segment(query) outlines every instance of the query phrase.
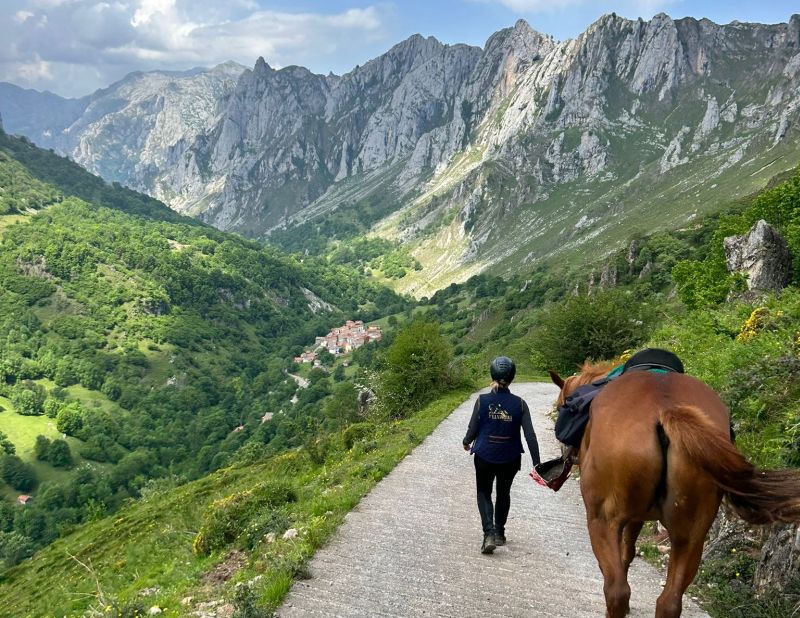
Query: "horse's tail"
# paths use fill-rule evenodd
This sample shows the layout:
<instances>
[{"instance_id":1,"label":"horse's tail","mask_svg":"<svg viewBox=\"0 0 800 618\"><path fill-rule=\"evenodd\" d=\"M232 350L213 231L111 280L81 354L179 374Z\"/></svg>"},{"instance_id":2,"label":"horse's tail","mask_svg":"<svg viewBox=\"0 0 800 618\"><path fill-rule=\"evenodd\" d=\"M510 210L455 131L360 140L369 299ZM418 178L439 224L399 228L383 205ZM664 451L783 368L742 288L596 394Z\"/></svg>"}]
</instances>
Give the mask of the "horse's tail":
<instances>
[{"instance_id":1,"label":"horse's tail","mask_svg":"<svg viewBox=\"0 0 800 618\"><path fill-rule=\"evenodd\" d=\"M741 518L750 523L763 524L776 521L791 522L800 521L800 470L759 470L745 458L731 442L728 435L713 424L701 409L691 406L677 406L663 411L660 416L660 422L671 446L684 452L690 460L712 477L718 486L724 491L730 505Z\"/></svg>"}]
</instances>

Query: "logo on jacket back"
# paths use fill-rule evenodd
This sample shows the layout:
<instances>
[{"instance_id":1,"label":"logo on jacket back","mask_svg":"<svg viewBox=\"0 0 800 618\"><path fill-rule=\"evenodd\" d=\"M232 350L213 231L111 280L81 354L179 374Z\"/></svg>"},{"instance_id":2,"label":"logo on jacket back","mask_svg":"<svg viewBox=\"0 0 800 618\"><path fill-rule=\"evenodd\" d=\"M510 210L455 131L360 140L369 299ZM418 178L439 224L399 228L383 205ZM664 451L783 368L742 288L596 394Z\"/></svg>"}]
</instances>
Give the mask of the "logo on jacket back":
<instances>
[{"instance_id":1,"label":"logo on jacket back","mask_svg":"<svg viewBox=\"0 0 800 618\"><path fill-rule=\"evenodd\" d=\"M489 406L488 415L490 419L495 420L506 422L512 422L512 417L501 405L497 404L490 404Z\"/></svg>"}]
</instances>

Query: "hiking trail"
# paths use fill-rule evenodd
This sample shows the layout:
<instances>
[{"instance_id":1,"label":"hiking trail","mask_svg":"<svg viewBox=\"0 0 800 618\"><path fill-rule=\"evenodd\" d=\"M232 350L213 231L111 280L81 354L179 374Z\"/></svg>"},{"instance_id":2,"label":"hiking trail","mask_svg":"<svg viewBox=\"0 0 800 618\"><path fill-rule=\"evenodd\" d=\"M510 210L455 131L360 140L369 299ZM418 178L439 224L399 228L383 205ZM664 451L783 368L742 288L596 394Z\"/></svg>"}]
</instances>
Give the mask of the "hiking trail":
<instances>
[{"instance_id":1,"label":"hiking trail","mask_svg":"<svg viewBox=\"0 0 800 618\"><path fill-rule=\"evenodd\" d=\"M537 485L527 476L532 464L527 453L512 488L510 513L506 531L509 543L487 556L480 553L482 533L477 509L473 460L461 446L477 393L461 405L358 504L326 546L320 549L310 563L311 579L296 582L277 614L281 618L314 616L363 617L457 617L487 615L514 617L595 617L605 615L602 577L591 549L578 481L571 478L557 494ZM523 397L529 405L543 460L558 456L559 450L548 415L558 391L553 385L542 383L512 384L512 392ZM631 567L629 581L632 589L631 617L653 616L664 576L637 556ZM685 596L683 617L708 616Z\"/></svg>"}]
</instances>

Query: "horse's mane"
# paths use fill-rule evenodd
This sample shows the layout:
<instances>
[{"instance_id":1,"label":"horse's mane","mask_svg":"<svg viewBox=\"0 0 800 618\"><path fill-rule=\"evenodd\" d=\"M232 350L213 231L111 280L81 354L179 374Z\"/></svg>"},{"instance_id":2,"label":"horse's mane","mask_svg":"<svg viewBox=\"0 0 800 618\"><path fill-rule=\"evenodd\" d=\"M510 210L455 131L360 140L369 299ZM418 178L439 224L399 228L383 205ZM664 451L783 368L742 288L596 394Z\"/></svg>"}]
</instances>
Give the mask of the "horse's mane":
<instances>
[{"instance_id":1,"label":"horse's mane","mask_svg":"<svg viewBox=\"0 0 800 618\"><path fill-rule=\"evenodd\" d=\"M571 394L576 388L586 385L608 374L617 364L613 361L604 361L595 363L587 360L583 364L579 366L579 372L565 380L557 401L557 405L562 405L567 396Z\"/></svg>"},{"instance_id":2,"label":"horse's mane","mask_svg":"<svg viewBox=\"0 0 800 618\"><path fill-rule=\"evenodd\" d=\"M575 387L586 385L608 374L617 364L613 361L603 361L595 363L587 360L580 366L580 370L576 378Z\"/></svg>"}]
</instances>

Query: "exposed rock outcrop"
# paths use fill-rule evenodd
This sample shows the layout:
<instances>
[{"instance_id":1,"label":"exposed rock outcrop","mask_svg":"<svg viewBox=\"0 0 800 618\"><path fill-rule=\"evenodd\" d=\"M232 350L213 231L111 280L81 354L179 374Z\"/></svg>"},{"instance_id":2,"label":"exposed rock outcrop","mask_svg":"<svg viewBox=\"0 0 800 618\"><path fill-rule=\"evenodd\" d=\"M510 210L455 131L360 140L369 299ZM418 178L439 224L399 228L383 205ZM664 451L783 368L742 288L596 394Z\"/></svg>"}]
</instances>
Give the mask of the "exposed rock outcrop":
<instances>
[{"instance_id":1,"label":"exposed rock outcrop","mask_svg":"<svg viewBox=\"0 0 800 618\"><path fill-rule=\"evenodd\" d=\"M790 283L792 271L792 259L787 243L776 229L763 220L759 220L745 235L724 238L724 246L728 270L732 272L746 274L748 290L761 291L778 292Z\"/></svg>"},{"instance_id":2,"label":"exposed rock outcrop","mask_svg":"<svg viewBox=\"0 0 800 618\"><path fill-rule=\"evenodd\" d=\"M618 275L617 266L613 263L607 263L604 267L600 277L600 288L605 289L609 289L614 287L617 285Z\"/></svg>"},{"instance_id":3,"label":"exposed rock outcrop","mask_svg":"<svg viewBox=\"0 0 800 618\"><path fill-rule=\"evenodd\" d=\"M800 525L776 524L770 530L761 551L760 558L754 576L754 586L757 593L762 594L778 591L783 591L788 583L800 579Z\"/></svg>"}]
</instances>

